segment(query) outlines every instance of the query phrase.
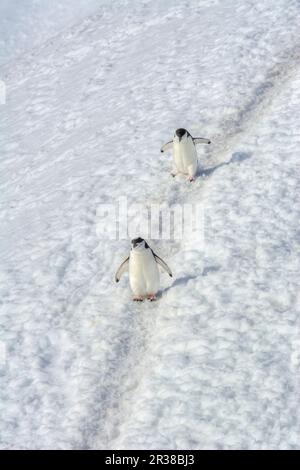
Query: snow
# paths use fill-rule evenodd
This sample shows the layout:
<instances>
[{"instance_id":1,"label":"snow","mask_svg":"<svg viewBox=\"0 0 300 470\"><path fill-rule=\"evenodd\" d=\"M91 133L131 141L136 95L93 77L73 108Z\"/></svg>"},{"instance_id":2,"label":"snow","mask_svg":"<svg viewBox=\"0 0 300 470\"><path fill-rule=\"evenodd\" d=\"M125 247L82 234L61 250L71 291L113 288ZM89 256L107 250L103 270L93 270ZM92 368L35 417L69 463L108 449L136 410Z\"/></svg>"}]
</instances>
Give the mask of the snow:
<instances>
[{"instance_id":1,"label":"snow","mask_svg":"<svg viewBox=\"0 0 300 470\"><path fill-rule=\"evenodd\" d=\"M7 88L6 104L0 106L1 184L0 287L1 298L0 369L0 448L45 449L105 448L124 449L299 449L299 241L299 152L300 134L299 1L288 0L255 2L251 0L155 1L119 1L109 2L78 2L78 9L71 9L70 2L29 2L31 8L14 11L0 34L0 42L11 32L0 75ZM115 270L129 251L129 240L113 240L98 235L99 207L126 196L128 204L201 204L204 212L204 241L149 240L150 245L165 259L173 271L174 281L163 273L159 302L133 304L126 276L116 285L113 281ZM212 146L199 146L200 175L194 184L170 176L171 156L158 152L177 127L186 127L191 133L212 139ZM55 7L66 12L54 25ZM40 24L32 10L44 20Z\"/></svg>"},{"instance_id":2,"label":"snow","mask_svg":"<svg viewBox=\"0 0 300 470\"><path fill-rule=\"evenodd\" d=\"M71 0L58 1L44 0L1 0L0 7L0 64L5 63L9 60L20 56L31 48L35 47L51 38L73 24L96 11L98 6L102 4L107 0L76 0L76 4Z\"/></svg>"}]
</instances>

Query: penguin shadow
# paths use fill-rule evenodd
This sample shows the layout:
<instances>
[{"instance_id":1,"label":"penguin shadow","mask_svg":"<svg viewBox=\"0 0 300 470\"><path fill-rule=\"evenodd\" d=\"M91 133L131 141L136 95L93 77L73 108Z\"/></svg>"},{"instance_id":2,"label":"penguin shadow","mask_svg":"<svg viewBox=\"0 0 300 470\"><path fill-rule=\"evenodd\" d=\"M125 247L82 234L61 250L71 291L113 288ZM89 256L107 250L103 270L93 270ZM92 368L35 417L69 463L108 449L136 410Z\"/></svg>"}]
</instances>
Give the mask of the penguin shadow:
<instances>
[{"instance_id":1,"label":"penguin shadow","mask_svg":"<svg viewBox=\"0 0 300 470\"><path fill-rule=\"evenodd\" d=\"M157 294L157 297L160 298L170 290L177 286L180 286L185 285L191 280L195 279L199 277L199 275L187 275L179 278L175 280L174 281L171 285L161 291ZM204 268L201 274L202 276L206 276L210 273L212 273L216 272L220 270L221 266L215 265L211 265L213 266L208 266Z\"/></svg>"},{"instance_id":2,"label":"penguin shadow","mask_svg":"<svg viewBox=\"0 0 300 470\"><path fill-rule=\"evenodd\" d=\"M199 176L209 177L210 176L217 170L222 167L225 166L229 165L233 163L240 163L252 157L252 153L248 152L236 152L234 153L233 153L229 161L220 163L214 167L202 170L199 171Z\"/></svg>"},{"instance_id":3,"label":"penguin shadow","mask_svg":"<svg viewBox=\"0 0 300 470\"><path fill-rule=\"evenodd\" d=\"M203 269L202 276L206 276L210 273L218 272L221 268L221 266L217 265L211 265L213 266L208 266Z\"/></svg>"}]
</instances>

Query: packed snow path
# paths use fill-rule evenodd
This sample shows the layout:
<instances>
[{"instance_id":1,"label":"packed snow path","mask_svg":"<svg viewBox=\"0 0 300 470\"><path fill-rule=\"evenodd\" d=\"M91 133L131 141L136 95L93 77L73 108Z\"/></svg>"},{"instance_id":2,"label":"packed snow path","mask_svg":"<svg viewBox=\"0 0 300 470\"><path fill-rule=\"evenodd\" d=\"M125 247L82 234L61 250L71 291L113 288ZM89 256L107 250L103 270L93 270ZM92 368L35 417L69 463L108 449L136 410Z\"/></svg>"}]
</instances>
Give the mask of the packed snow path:
<instances>
[{"instance_id":1,"label":"packed snow path","mask_svg":"<svg viewBox=\"0 0 300 470\"><path fill-rule=\"evenodd\" d=\"M1 295L0 434L1 448L196 448L289 449L299 447L299 241L299 196L300 94L299 37L300 5L296 0L232 1L211 0L183 2L119 1L99 6L95 15L80 19L39 46L7 62L2 68L0 78L6 82L7 102L0 107L1 187L0 291ZM152 240L152 246L165 258L176 276L172 282L162 273L162 292L158 303L133 304L126 277L117 285L112 281L116 267L129 250L129 241L100 240L97 234L97 210L101 204L112 202L125 195L130 203L203 203L205 218L205 244ZM200 175L194 184L170 177L171 155L158 153L161 146L178 126L212 139L211 147L199 147Z\"/></svg>"}]
</instances>

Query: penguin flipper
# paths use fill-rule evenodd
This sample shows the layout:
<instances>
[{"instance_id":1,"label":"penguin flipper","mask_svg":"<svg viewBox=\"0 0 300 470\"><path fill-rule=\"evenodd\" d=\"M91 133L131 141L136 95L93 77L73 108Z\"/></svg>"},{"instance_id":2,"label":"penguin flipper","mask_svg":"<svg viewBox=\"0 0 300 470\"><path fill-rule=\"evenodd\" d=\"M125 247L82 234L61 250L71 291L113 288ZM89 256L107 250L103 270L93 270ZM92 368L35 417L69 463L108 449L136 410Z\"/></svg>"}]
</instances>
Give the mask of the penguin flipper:
<instances>
[{"instance_id":1,"label":"penguin flipper","mask_svg":"<svg viewBox=\"0 0 300 470\"><path fill-rule=\"evenodd\" d=\"M152 251L152 252L156 262L168 273L171 278L173 276L171 270L167 264L157 255Z\"/></svg>"},{"instance_id":2,"label":"penguin flipper","mask_svg":"<svg viewBox=\"0 0 300 470\"><path fill-rule=\"evenodd\" d=\"M123 274L123 273L127 271L129 267L129 255L121 264L118 269L115 276L115 281L118 282Z\"/></svg>"},{"instance_id":3,"label":"penguin flipper","mask_svg":"<svg viewBox=\"0 0 300 470\"><path fill-rule=\"evenodd\" d=\"M161 153L165 152L165 151L170 149L172 147L173 143L173 141L170 141L168 142L161 147Z\"/></svg>"},{"instance_id":4,"label":"penguin flipper","mask_svg":"<svg viewBox=\"0 0 300 470\"><path fill-rule=\"evenodd\" d=\"M193 141L195 145L197 144L206 143L204 144L209 144L212 142L209 139L198 137L194 138L193 137Z\"/></svg>"}]
</instances>

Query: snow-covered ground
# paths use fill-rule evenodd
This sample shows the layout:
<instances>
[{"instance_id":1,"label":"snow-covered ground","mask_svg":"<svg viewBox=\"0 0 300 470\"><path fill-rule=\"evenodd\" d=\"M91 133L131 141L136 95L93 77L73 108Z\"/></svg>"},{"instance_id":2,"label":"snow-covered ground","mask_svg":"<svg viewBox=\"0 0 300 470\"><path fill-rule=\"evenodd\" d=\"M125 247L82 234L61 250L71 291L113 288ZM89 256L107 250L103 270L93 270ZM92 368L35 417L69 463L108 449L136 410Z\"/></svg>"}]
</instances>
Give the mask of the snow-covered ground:
<instances>
[{"instance_id":1,"label":"snow-covered ground","mask_svg":"<svg viewBox=\"0 0 300 470\"><path fill-rule=\"evenodd\" d=\"M67 27L70 26L95 11L100 5L110 1L108 0L68 0L1 0L0 5L0 64L6 63L24 52L53 37Z\"/></svg>"},{"instance_id":2,"label":"snow-covered ground","mask_svg":"<svg viewBox=\"0 0 300 470\"><path fill-rule=\"evenodd\" d=\"M118 0L110 2L87 2L87 9L69 10L70 1L56 3L57 8L66 9L66 23L59 17L56 30L45 14L39 28L34 21L38 43L31 47L32 18L30 8L22 13L22 29L26 38L20 37L19 10L14 9L0 39L14 45L22 54L13 54L9 45L0 73L7 90L6 105L0 105L1 190L0 289L1 300L0 331L0 448L46 448L285 449L300 448L299 404L300 330L299 326L300 210L300 61L300 3L296 0L276 0L126 1ZM129 240L99 239L97 210L104 203L111 203L126 195L128 203L203 204L205 244L183 240L149 240L173 269L174 281L162 274L162 291L157 303L133 304L126 276L117 286L113 280L115 270L129 249ZM171 155L158 152L177 127L187 127L193 134L211 138L213 145L199 147L200 175L194 184L170 177Z\"/></svg>"}]
</instances>

